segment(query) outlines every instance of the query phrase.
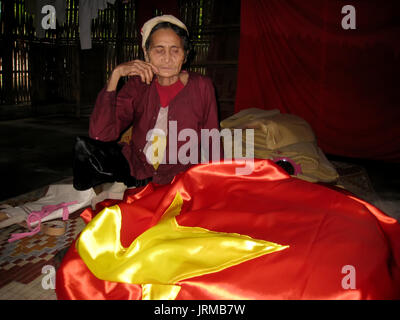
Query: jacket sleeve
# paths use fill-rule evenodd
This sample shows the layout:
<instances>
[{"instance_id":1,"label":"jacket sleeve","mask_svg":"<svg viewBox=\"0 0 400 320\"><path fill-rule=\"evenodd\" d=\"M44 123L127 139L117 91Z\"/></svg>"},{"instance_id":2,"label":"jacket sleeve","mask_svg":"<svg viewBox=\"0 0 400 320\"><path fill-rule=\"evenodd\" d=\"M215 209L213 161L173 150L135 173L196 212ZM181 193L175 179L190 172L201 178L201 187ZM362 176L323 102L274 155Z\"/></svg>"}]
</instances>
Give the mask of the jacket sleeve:
<instances>
[{"instance_id":1,"label":"jacket sleeve","mask_svg":"<svg viewBox=\"0 0 400 320\"><path fill-rule=\"evenodd\" d=\"M216 101L215 90L212 82L210 78L205 78L203 95L204 97L204 117L203 122L202 129L207 129L214 133L215 137L211 138L209 141L209 160L212 161L214 154L219 154L219 159L223 159L223 150L222 141L220 137L220 128L218 118L218 110ZM216 140L218 140L220 145L218 149L217 147ZM213 144L213 140L215 141Z\"/></svg>"},{"instance_id":2,"label":"jacket sleeve","mask_svg":"<svg viewBox=\"0 0 400 320\"><path fill-rule=\"evenodd\" d=\"M135 99L137 91L135 87L133 79L130 79L118 93L115 91L107 92L105 87L102 89L98 95L93 111L90 118L89 129L89 136L94 139L102 141L114 141L118 139L123 131L131 124L133 120Z\"/></svg>"}]
</instances>

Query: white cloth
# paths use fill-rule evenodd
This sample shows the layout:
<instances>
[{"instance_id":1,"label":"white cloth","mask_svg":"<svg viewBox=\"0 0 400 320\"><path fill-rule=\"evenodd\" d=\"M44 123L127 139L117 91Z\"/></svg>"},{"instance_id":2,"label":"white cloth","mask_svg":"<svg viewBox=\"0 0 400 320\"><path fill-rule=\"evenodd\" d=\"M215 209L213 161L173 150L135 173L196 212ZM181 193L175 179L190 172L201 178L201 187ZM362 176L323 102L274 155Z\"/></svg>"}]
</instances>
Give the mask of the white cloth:
<instances>
[{"instance_id":1,"label":"white cloth","mask_svg":"<svg viewBox=\"0 0 400 320\"><path fill-rule=\"evenodd\" d=\"M92 188L85 191L78 191L74 189L72 184L59 184L55 185L50 185L47 192L44 197L41 198L36 201L24 204L20 206L2 209L0 210L8 216L8 218L0 223L0 228L6 227L13 224L25 221L30 213L34 211L40 211L44 206L51 205L57 205L63 202L71 202L76 201L76 203L68 206L69 213L72 213L91 204L91 200L96 194ZM63 209L61 208L43 218L42 222L53 220L62 217Z\"/></svg>"},{"instance_id":2,"label":"white cloth","mask_svg":"<svg viewBox=\"0 0 400 320\"><path fill-rule=\"evenodd\" d=\"M45 195L41 198L35 201L27 203L17 207L3 206L0 210L1 212L6 214L8 218L0 222L0 228L4 228L13 224L20 223L26 220L29 214L34 211L40 211L44 206L51 205L57 205L61 203L73 202L77 202L68 206L69 213L71 214L77 210L91 206L95 209L96 204L106 199L111 199L122 200L127 186L122 183L114 182L116 183L107 183L103 185L103 191L97 196L93 188L83 191L75 190L72 184L60 184L50 185ZM53 212L42 219L42 222L58 219L62 217L63 210L62 208ZM35 226L36 222L31 225Z\"/></svg>"},{"instance_id":3,"label":"white cloth","mask_svg":"<svg viewBox=\"0 0 400 320\"><path fill-rule=\"evenodd\" d=\"M107 3L115 4L115 0L80 0L79 5L79 25L80 39L81 49L83 50L92 48L91 31L91 27L92 19L97 18L99 10L103 10L107 7Z\"/></svg>"},{"instance_id":4,"label":"white cloth","mask_svg":"<svg viewBox=\"0 0 400 320\"><path fill-rule=\"evenodd\" d=\"M114 183L105 183L103 186L103 191L92 199L91 201L91 205L93 210L96 208L96 204L106 199L108 199L123 200L125 191L128 187L123 183L116 182Z\"/></svg>"},{"instance_id":5,"label":"white cloth","mask_svg":"<svg viewBox=\"0 0 400 320\"><path fill-rule=\"evenodd\" d=\"M187 28L184 23L172 15L161 15L163 16L158 16L151 19L146 22L143 26L141 30L142 40L142 47L144 51L145 49L145 44L150 33L154 26L162 22L169 22L182 28L188 32Z\"/></svg>"}]
</instances>

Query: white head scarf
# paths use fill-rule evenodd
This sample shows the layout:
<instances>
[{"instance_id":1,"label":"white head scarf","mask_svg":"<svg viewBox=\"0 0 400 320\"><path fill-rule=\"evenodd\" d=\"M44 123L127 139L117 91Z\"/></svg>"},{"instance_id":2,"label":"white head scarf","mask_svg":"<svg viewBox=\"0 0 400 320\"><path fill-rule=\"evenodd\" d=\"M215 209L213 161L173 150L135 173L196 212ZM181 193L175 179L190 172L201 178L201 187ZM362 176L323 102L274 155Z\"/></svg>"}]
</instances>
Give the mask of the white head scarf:
<instances>
[{"instance_id":1,"label":"white head scarf","mask_svg":"<svg viewBox=\"0 0 400 320\"><path fill-rule=\"evenodd\" d=\"M158 16L151 19L146 22L143 26L141 30L142 40L142 47L145 52L145 44L148 38L153 27L159 23L164 22L169 22L172 24L176 25L181 28L185 30L189 33L185 24L175 17L171 15L161 15L163 16Z\"/></svg>"}]
</instances>

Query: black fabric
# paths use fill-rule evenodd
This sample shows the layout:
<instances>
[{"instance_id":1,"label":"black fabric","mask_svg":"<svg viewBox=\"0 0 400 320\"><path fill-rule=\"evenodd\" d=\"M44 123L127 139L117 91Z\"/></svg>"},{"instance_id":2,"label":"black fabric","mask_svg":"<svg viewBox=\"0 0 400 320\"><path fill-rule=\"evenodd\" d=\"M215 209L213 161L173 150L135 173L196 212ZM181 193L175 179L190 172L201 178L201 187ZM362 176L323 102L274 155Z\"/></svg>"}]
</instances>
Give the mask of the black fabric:
<instances>
[{"instance_id":1,"label":"black fabric","mask_svg":"<svg viewBox=\"0 0 400 320\"><path fill-rule=\"evenodd\" d=\"M130 175L130 171L129 164L124 156L122 152L122 146L115 142L104 142L92 139L88 137L78 136L74 147L73 170L73 185L76 190L86 190L106 182L122 182L129 187L138 187L146 185L152 179L138 180Z\"/></svg>"},{"instance_id":2,"label":"black fabric","mask_svg":"<svg viewBox=\"0 0 400 320\"><path fill-rule=\"evenodd\" d=\"M289 175L293 175L295 174L295 170L292 164L289 162L285 160L279 160L275 162L275 163L284 169Z\"/></svg>"}]
</instances>

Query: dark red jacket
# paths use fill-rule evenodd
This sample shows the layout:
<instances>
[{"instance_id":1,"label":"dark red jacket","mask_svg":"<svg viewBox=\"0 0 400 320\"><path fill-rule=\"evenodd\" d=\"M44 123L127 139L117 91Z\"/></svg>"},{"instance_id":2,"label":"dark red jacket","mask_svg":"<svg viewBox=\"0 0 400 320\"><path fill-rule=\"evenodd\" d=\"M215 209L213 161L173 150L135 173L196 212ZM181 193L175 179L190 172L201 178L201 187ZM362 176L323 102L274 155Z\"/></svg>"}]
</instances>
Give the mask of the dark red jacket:
<instances>
[{"instance_id":1,"label":"dark red jacket","mask_svg":"<svg viewBox=\"0 0 400 320\"><path fill-rule=\"evenodd\" d=\"M161 164L156 171L152 164L148 162L143 151L147 142L146 136L149 131L154 128L160 108L160 101L156 86L155 81L148 85L142 82L140 78L136 76L129 79L120 91L107 92L105 87L99 94L90 121L89 134L91 138L103 141L114 141L120 138L121 134L132 125L132 141L128 144L124 143L123 152L130 165L131 175L141 180L146 178L153 177L153 182L160 184L169 183L175 175L189 168L194 163L181 164L178 157L177 164L169 164L170 152L178 154L180 147L190 140L187 136L185 141L177 141L177 149L169 145L169 133L168 133L166 154L167 164ZM194 73L189 73L189 78L186 85L169 104L168 121L176 121L178 135L184 129L192 129L197 133L198 141L198 163L201 163L201 129L219 129L216 100L213 84L210 78Z\"/></svg>"}]
</instances>

